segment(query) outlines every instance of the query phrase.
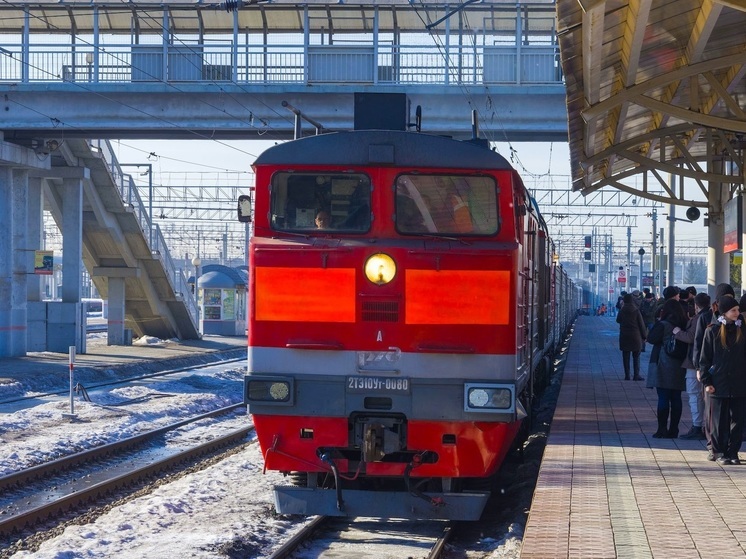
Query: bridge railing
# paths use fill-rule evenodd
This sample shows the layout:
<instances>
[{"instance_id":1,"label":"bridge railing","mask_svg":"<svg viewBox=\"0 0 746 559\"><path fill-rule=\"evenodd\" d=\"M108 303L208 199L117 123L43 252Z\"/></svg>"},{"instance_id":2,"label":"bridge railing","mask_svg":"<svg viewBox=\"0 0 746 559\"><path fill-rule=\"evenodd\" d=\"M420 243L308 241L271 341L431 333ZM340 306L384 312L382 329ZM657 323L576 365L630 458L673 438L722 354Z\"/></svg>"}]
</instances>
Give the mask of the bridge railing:
<instances>
[{"instance_id":1,"label":"bridge railing","mask_svg":"<svg viewBox=\"0 0 746 559\"><path fill-rule=\"evenodd\" d=\"M460 46L345 43L325 45L269 44L265 45L247 44L235 45L228 41L198 43L158 44L107 44L95 50L91 45L49 44L30 44L26 52L19 44L0 44L0 81L25 82L72 82L86 88L88 84L165 82L174 83L224 82L237 84L326 83L353 83L399 85L422 84L445 85L472 84L533 84L562 82L557 45L545 43L524 45L464 45Z\"/></svg>"},{"instance_id":2,"label":"bridge railing","mask_svg":"<svg viewBox=\"0 0 746 559\"><path fill-rule=\"evenodd\" d=\"M151 255L159 259L174 292L184 303L193 321L197 325L197 304L182 270L176 268L165 239L158 225L153 223L147 209L140 196L136 185L129 174L124 174L109 140L91 140L89 143L94 151L99 153L107 168L125 206L136 218L145 241L149 246Z\"/></svg>"}]
</instances>

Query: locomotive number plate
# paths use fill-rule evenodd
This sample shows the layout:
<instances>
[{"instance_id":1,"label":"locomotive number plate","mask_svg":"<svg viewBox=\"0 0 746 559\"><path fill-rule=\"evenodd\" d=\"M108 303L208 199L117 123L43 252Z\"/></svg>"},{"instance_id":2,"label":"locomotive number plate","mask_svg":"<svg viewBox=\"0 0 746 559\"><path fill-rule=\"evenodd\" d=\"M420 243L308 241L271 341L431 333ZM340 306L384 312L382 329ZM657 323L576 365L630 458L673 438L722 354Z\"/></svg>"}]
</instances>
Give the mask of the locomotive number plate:
<instances>
[{"instance_id":1,"label":"locomotive number plate","mask_svg":"<svg viewBox=\"0 0 746 559\"><path fill-rule=\"evenodd\" d=\"M363 376L358 376L354 377L347 377L347 392L360 393L381 392L406 394L409 393L410 385L409 379L405 378L390 378Z\"/></svg>"}]
</instances>

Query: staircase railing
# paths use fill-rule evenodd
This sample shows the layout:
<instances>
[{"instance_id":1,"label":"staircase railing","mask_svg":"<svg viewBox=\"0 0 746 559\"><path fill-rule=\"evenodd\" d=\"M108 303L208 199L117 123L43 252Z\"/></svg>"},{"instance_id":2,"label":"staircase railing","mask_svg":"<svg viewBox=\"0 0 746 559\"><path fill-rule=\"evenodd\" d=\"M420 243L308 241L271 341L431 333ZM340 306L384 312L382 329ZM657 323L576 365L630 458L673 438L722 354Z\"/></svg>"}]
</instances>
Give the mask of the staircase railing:
<instances>
[{"instance_id":1,"label":"staircase railing","mask_svg":"<svg viewBox=\"0 0 746 559\"><path fill-rule=\"evenodd\" d=\"M177 297L184 302L192 321L196 329L198 324L198 314L197 303L185 276L182 270L177 269L171 256L164 237L158 225L154 224L131 176L123 172L111 145L108 140L93 140L88 142L93 150L98 152L105 163L113 181L117 188L124 205L136 218L146 243L149 247L151 255L160 261L172 288Z\"/></svg>"}]
</instances>

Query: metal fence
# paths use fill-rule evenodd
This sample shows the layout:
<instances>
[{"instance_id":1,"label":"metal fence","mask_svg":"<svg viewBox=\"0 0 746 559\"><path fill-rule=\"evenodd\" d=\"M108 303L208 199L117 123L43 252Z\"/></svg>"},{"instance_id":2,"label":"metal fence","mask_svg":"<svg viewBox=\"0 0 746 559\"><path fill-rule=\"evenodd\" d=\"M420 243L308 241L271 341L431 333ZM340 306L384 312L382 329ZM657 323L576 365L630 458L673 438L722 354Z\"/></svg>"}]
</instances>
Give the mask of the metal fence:
<instances>
[{"instance_id":1,"label":"metal fence","mask_svg":"<svg viewBox=\"0 0 746 559\"><path fill-rule=\"evenodd\" d=\"M235 45L228 41L224 43L182 43L173 45L145 44L109 44L99 48L67 44L31 44L26 48L18 44L0 44L0 82L72 82L80 84L170 82L221 82L241 84L312 84L317 83L470 85L475 84L550 84L562 81L557 47L549 44L523 45L414 46L398 45Z\"/></svg>"}]
</instances>

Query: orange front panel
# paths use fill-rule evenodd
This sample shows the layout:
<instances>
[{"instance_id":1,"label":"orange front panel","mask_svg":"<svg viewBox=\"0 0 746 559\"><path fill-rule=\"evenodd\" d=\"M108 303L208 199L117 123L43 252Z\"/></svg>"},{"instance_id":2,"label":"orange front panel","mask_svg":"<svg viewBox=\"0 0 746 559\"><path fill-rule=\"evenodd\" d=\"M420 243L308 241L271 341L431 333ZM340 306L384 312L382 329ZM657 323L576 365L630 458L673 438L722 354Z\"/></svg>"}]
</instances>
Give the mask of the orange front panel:
<instances>
[{"instance_id":1,"label":"orange front panel","mask_svg":"<svg viewBox=\"0 0 746 559\"><path fill-rule=\"evenodd\" d=\"M254 269L255 279L255 318L259 321L335 322L353 323L355 319L355 270L351 268L339 269L268 267L258 267Z\"/></svg>"},{"instance_id":2,"label":"orange front panel","mask_svg":"<svg viewBox=\"0 0 746 559\"><path fill-rule=\"evenodd\" d=\"M331 469L317 456L318 447L347 447L348 430L346 418L269 415L252 415L253 420L265 460L265 467L270 470L323 472ZM343 472L348 471L347 460L338 460L337 464ZM301 431L313 432L312 436L301 437Z\"/></svg>"},{"instance_id":3,"label":"orange front panel","mask_svg":"<svg viewBox=\"0 0 746 559\"><path fill-rule=\"evenodd\" d=\"M406 270L406 324L459 324L504 325L509 323L510 301L510 271Z\"/></svg>"},{"instance_id":4,"label":"orange front panel","mask_svg":"<svg viewBox=\"0 0 746 559\"><path fill-rule=\"evenodd\" d=\"M436 464L423 464L412 471L412 477L483 477L491 475L499 468L510 449L521 424L520 420L510 423L449 422L409 420L407 445L412 449L433 450L440 456ZM451 434L456 436L456 445L442 445L443 434Z\"/></svg>"}]
</instances>

